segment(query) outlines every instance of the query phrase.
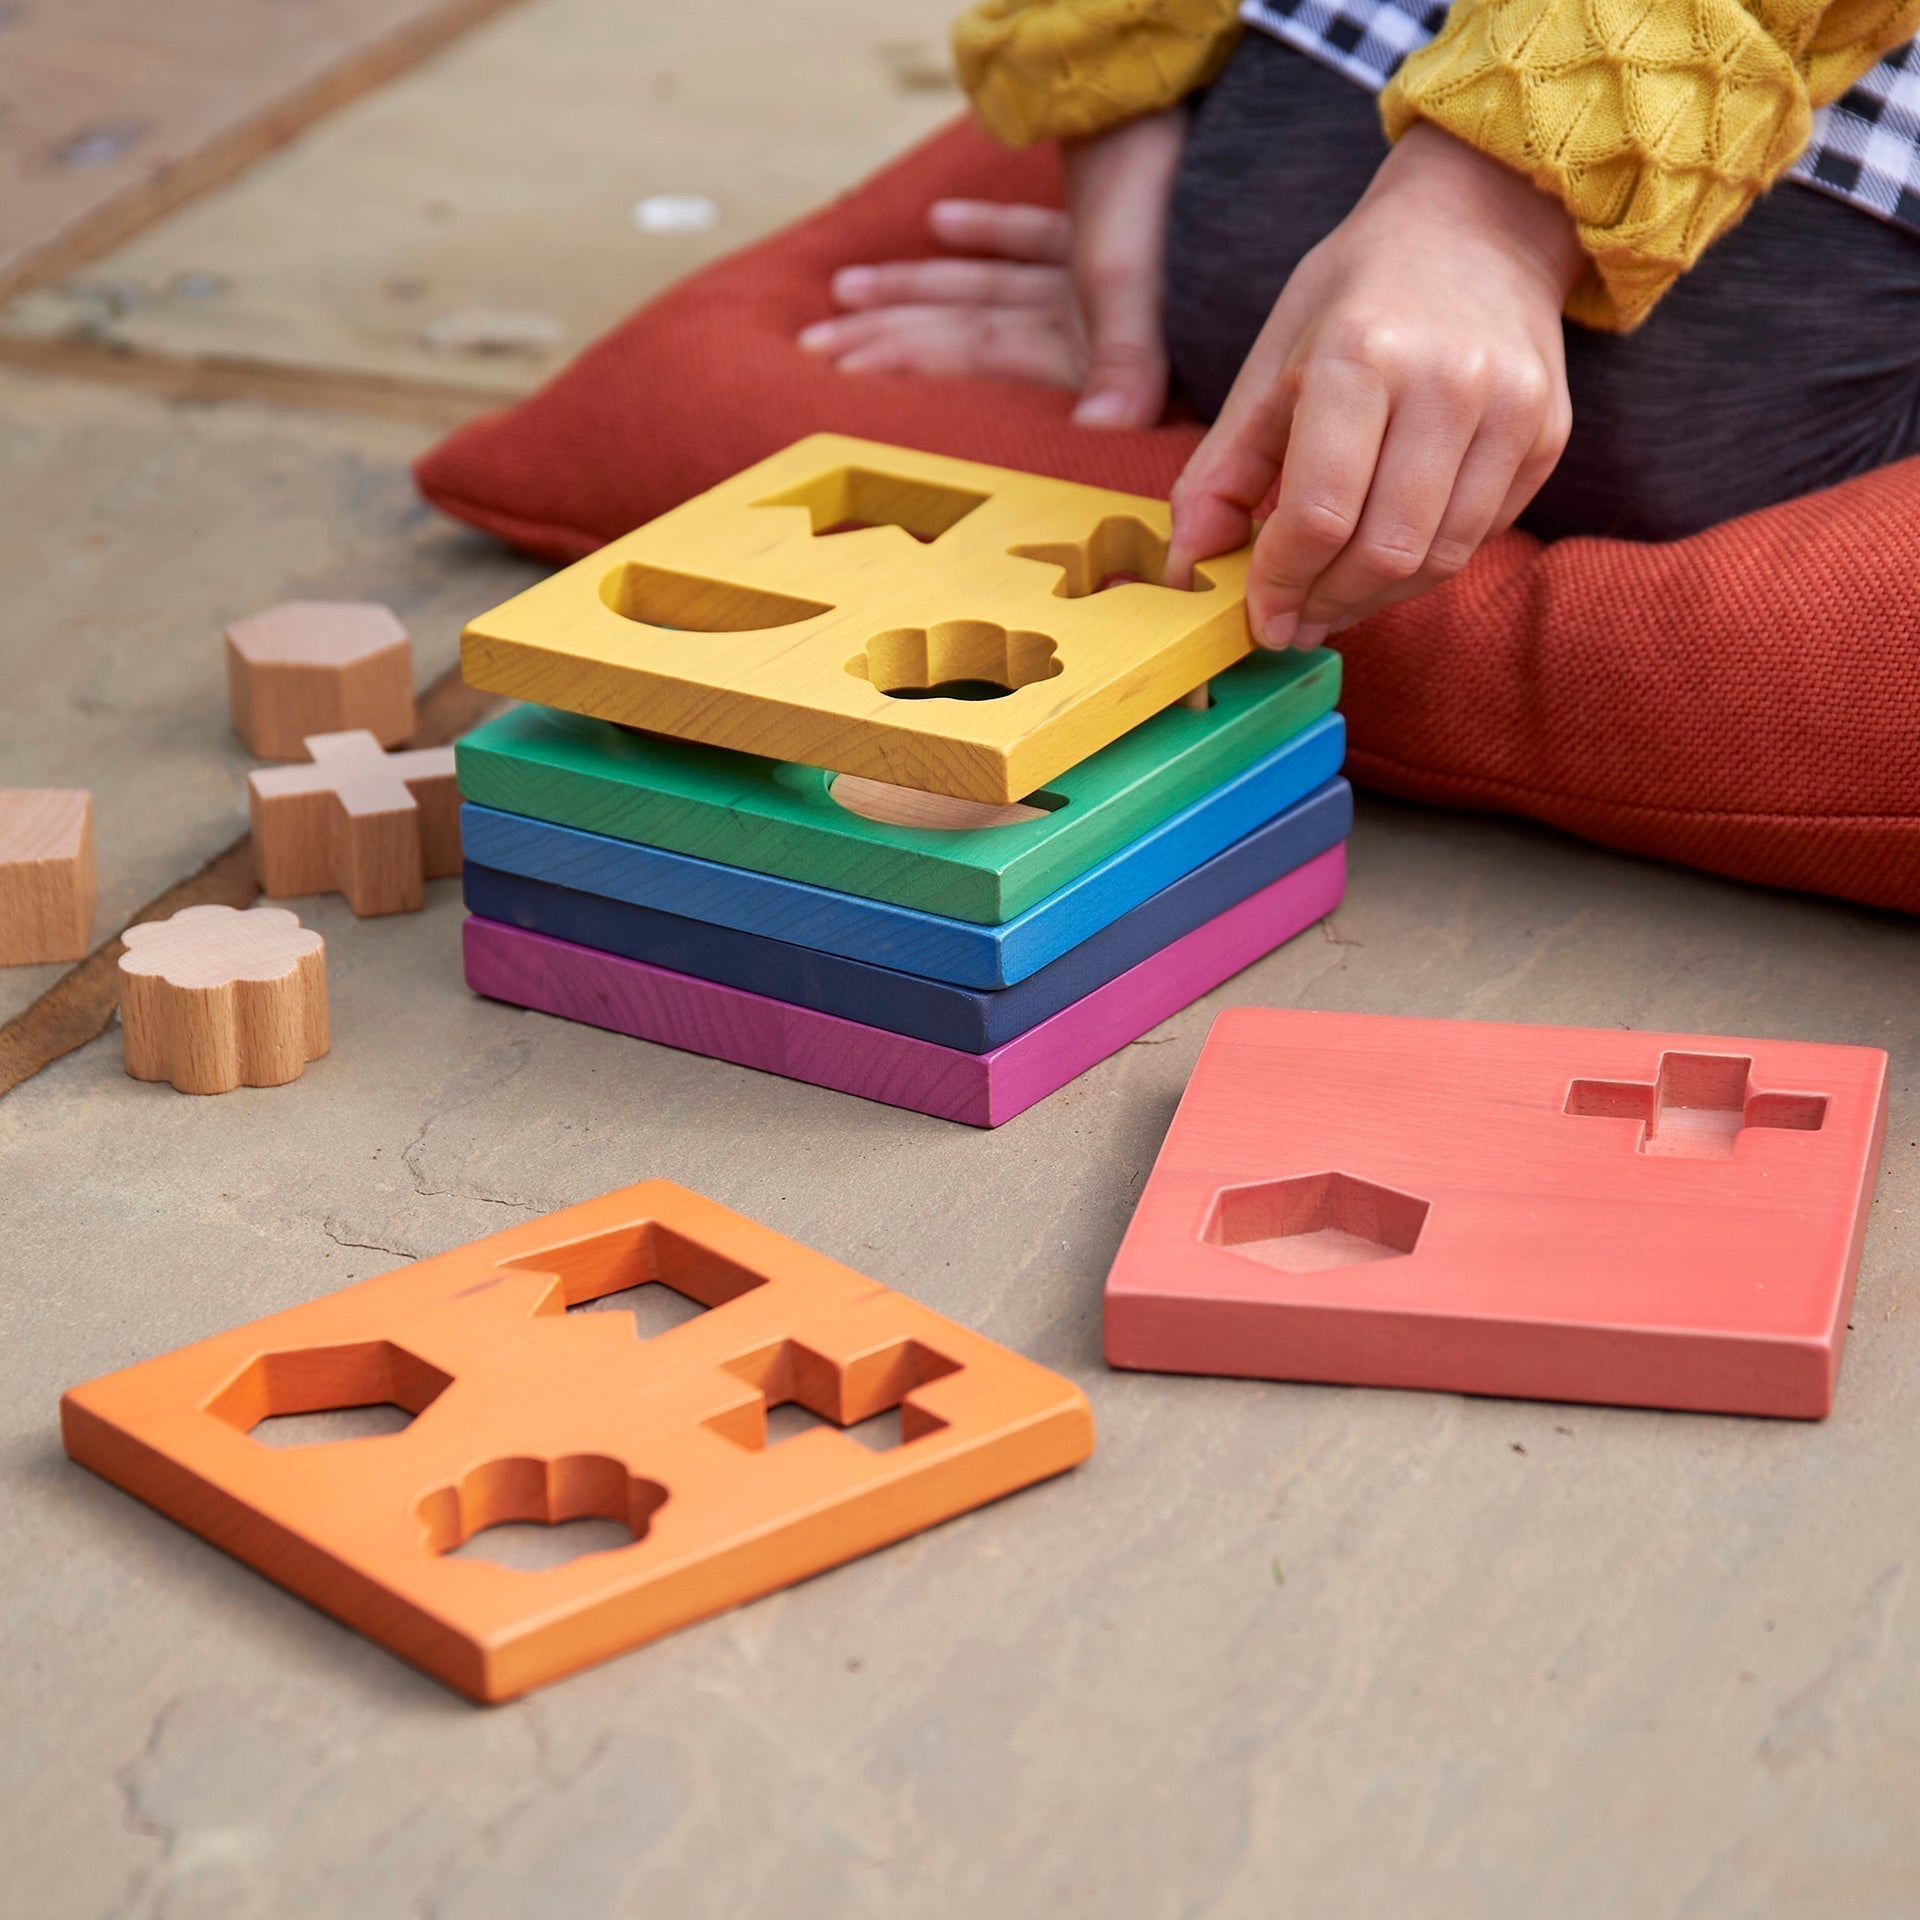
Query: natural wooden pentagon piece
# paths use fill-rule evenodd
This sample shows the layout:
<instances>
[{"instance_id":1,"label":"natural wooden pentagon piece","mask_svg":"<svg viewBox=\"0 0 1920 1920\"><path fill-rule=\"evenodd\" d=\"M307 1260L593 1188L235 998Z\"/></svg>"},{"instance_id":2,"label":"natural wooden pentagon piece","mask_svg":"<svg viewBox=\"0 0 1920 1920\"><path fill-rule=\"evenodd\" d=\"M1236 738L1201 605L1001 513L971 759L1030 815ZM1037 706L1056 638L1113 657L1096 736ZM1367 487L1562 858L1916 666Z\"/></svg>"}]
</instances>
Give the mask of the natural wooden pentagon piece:
<instances>
[{"instance_id":1,"label":"natural wooden pentagon piece","mask_svg":"<svg viewBox=\"0 0 1920 1920\"><path fill-rule=\"evenodd\" d=\"M225 633L232 724L252 752L261 758L293 760L304 758L303 742L308 735L350 729L367 729L383 747L397 745L411 736L416 725L410 638L398 618L383 604L287 602L231 624Z\"/></svg>"},{"instance_id":2,"label":"natural wooden pentagon piece","mask_svg":"<svg viewBox=\"0 0 1920 1920\"><path fill-rule=\"evenodd\" d=\"M79 960L86 956L96 890L90 795L82 790L0 789L0 966Z\"/></svg>"},{"instance_id":3,"label":"natural wooden pentagon piece","mask_svg":"<svg viewBox=\"0 0 1920 1920\"><path fill-rule=\"evenodd\" d=\"M457 874L461 863L458 793L451 747L387 754L366 730L309 736L305 743L313 764L257 771L248 778L255 869L266 895L279 898L338 891L360 917L421 909L425 879Z\"/></svg>"},{"instance_id":4,"label":"natural wooden pentagon piece","mask_svg":"<svg viewBox=\"0 0 1920 1920\"><path fill-rule=\"evenodd\" d=\"M286 909L266 907L240 911L220 904L186 908L165 921L135 925L123 935L121 1011L127 1073L136 1079L169 1081L184 1093L222 1093L241 1085L278 1086L299 1077L306 1063L327 1053L330 1044L324 941Z\"/></svg>"}]
</instances>

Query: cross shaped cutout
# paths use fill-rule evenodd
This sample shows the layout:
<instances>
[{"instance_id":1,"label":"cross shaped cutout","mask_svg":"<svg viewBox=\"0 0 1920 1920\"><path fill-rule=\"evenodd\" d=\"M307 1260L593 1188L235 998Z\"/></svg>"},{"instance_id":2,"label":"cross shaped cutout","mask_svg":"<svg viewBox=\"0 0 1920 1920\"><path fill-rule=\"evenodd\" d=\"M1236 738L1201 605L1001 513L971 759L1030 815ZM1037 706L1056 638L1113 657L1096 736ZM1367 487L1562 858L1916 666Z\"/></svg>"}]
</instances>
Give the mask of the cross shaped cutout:
<instances>
[{"instance_id":1,"label":"cross shaped cutout","mask_svg":"<svg viewBox=\"0 0 1920 1920\"><path fill-rule=\"evenodd\" d=\"M461 858L454 752L450 747L388 753L368 730L308 735L309 764L257 771L248 777L254 858L263 890L273 898L339 891L361 916L420 909L424 902L424 879L459 873Z\"/></svg>"},{"instance_id":2,"label":"cross shaped cutout","mask_svg":"<svg viewBox=\"0 0 1920 1920\"><path fill-rule=\"evenodd\" d=\"M1751 1086L1751 1057L1664 1052L1654 1083L1577 1080L1570 1087L1564 1111L1573 1116L1639 1120L1642 1124L1637 1151L1670 1157L1730 1158L1740 1132L1751 1127L1817 1132L1825 1122L1827 1099L1819 1094L1759 1091Z\"/></svg>"}]
</instances>

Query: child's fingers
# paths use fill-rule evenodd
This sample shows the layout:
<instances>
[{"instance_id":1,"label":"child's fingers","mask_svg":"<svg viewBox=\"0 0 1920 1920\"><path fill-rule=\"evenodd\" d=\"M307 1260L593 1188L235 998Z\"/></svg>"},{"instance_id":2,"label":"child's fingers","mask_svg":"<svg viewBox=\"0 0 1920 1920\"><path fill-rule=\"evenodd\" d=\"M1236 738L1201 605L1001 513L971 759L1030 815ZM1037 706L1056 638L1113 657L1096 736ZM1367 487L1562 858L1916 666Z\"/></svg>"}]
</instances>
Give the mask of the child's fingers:
<instances>
[{"instance_id":1,"label":"child's fingers","mask_svg":"<svg viewBox=\"0 0 1920 1920\"><path fill-rule=\"evenodd\" d=\"M1010 307L1063 305L1070 293L1067 277L1061 267L978 260L941 259L851 266L834 274L832 295L844 307L852 309L933 304Z\"/></svg>"},{"instance_id":2,"label":"child's fingers","mask_svg":"<svg viewBox=\"0 0 1920 1920\"><path fill-rule=\"evenodd\" d=\"M1315 581L1347 546L1361 523L1389 423L1389 393L1385 381L1370 368L1350 359L1312 359L1299 371L1300 396L1292 417L1274 509L1255 540L1247 587L1248 621L1254 639L1269 647L1317 645L1325 632L1302 631L1301 610Z\"/></svg>"},{"instance_id":3,"label":"child's fingers","mask_svg":"<svg viewBox=\"0 0 1920 1920\"><path fill-rule=\"evenodd\" d=\"M958 200L935 201L928 213L928 229L939 242L967 252L985 253L1009 259L1064 265L1071 249L1071 222L1063 210L1022 204Z\"/></svg>"},{"instance_id":4,"label":"child's fingers","mask_svg":"<svg viewBox=\"0 0 1920 1920\"><path fill-rule=\"evenodd\" d=\"M1392 408L1359 521L1348 541L1316 577L1297 608L1304 644L1351 612L1424 575L1437 540L1458 497L1463 468L1477 437L1478 409L1468 397L1449 393L1442 382L1429 380ZM1490 497L1468 503L1489 521L1505 493L1505 477ZM1290 458L1306 458L1303 449Z\"/></svg>"},{"instance_id":5,"label":"child's fingers","mask_svg":"<svg viewBox=\"0 0 1920 1920\"><path fill-rule=\"evenodd\" d=\"M1081 311L1088 342L1089 361L1082 396L1072 416L1076 424L1117 429L1151 426L1167 403L1168 366L1162 331L1159 267L1156 261L1125 263L1123 270L1085 277L1081 286Z\"/></svg>"},{"instance_id":6,"label":"child's fingers","mask_svg":"<svg viewBox=\"0 0 1920 1920\"><path fill-rule=\"evenodd\" d=\"M821 351L844 373L913 373L933 377L999 377L1050 385L1077 386L1079 369L1061 328L1036 310L1023 308L970 310L946 307L924 307L853 316L872 323L858 337Z\"/></svg>"},{"instance_id":7,"label":"child's fingers","mask_svg":"<svg viewBox=\"0 0 1920 1920\"><path fill-rule=\"evenodd\" d=\"M1255 516L1269 510L1279 482L1292 420L1293 391L1265 377L1265 369L1254 366L1262 351L1257 345L1215 423L1189 460L1170 493L1172 527L1165 576L1168 586L1191 587L1194 563L1243 545L1252 535Z\"/></svg>"}]
</instances>

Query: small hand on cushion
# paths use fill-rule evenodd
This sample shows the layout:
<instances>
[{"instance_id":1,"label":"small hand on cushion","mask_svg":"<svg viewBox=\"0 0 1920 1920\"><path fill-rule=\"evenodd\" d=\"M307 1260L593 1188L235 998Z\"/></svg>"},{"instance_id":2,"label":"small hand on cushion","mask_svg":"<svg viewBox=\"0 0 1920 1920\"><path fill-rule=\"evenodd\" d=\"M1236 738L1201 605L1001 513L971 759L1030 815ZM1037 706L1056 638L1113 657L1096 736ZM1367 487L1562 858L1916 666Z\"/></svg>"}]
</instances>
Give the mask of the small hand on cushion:
<instances>
[{"instance_id":1,"label":"small hand on cushion","mask_svg":"<svg viewBox=\"0 0 1920 1920\"><path fill-rule=\"evenodd\" d=\"M1249 630L1263 645L1308 647L1384 604L1410 598L1458 571L1486 538L1510 525L1552 471L1570 429L1560 310L1583 262L1570 215L1524 179L1432 127L1418 124L1400 140L1349 217L1301 262L1281 294L1214 425L1174 488L1169 583L1186 584L1193 562L1256 538L1248 589ZM801 343L846 370L1010 377L1081 388L1076 420L1091 427L1136 428L1157 420L1167 392L1160 281L1166 210L1185 120L1178 110L1131 123L1065 153L1070 212L947 201L929 217L936 239L992 257L848 268L835 278L835 296L854 312L807 329Z\"/></svg>"},{"instance_id":2,"label":"small hand on cushion","mask_svg":"<svg viewBox=\"0 0 1920 1920\"><path fill-rule=\"evenodd\" d=\"M1146 427L1158 419L1166 401L1167 373L1160 300L1165 219L1185 121L1178 110L1133 121L1100 138L1068 148L1063 157L1070 211L984 202L942 201L929 210L929 229L935 241L979 256L848 267L834 277L833 295L850 313L803 330L801 346L831 358L841 371L1013 378L1082 390L1075 418L1087 426Z\"/></svg>"}]
</instances>

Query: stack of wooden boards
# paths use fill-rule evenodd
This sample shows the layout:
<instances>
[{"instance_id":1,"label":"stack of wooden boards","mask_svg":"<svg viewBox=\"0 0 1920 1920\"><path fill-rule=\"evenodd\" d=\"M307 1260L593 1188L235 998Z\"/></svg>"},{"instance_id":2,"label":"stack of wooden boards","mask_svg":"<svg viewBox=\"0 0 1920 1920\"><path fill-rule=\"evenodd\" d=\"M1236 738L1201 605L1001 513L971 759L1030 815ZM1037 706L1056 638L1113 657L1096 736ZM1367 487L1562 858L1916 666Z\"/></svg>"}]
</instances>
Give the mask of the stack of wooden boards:
<instances>
[{"instance_id":1,"label":"stack of wooden boards","mask_svg":"<svg viewBox=\"0 0 1920 1920\"><path fill-rule=\"evenodd\" d=\"M462 664L471 685L529 701L460 742L469 984L492 997L974 1125L999 1125L1322 917L1340 901L1352 798L1342 779L1337 656L1249 653L1242 554L1204 563L1189 591L1162 586L1169 521L1164 503L833 436L806 440L511 600L467 628Z\"/></svg>"}]
</instances>

